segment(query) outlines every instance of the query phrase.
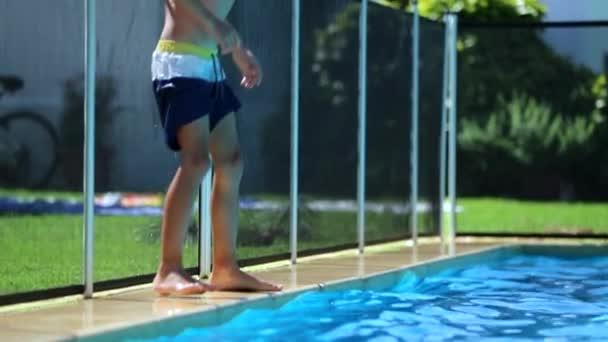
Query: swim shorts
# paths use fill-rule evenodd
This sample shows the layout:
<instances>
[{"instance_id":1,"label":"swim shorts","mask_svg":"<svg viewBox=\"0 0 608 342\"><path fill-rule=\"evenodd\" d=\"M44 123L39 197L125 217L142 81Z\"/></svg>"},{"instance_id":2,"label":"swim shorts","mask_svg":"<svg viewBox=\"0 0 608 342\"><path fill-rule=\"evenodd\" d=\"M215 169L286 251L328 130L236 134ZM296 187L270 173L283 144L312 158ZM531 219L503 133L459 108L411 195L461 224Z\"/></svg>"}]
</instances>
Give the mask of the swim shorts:
<instances>
[{"instance_id":1,"label":"swim shorts","mask_svg":"<svg viewBox=\"0 0 608 342\"><path fill-rule=\"evenodd\" d=\"M165 40L160 40L152 56L152 63L151 68L153 89L167 146L174 151L180 151L177 134L179 128L209 114L210 131L212 131L227 114L238 111L242 105L226 82L226 77L217 56L217 51L188 43Z\"/></svg>"}]
</instances>

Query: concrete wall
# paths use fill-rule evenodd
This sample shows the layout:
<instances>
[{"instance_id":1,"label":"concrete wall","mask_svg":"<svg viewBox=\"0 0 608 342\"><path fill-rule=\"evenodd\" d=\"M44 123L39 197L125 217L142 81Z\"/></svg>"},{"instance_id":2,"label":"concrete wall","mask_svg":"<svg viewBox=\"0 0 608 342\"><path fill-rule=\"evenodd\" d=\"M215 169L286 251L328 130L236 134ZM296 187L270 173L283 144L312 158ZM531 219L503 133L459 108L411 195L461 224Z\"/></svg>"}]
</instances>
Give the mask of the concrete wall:
<instances>
[{"instance_id":1,"label":"concrete wall","mask_svg":"<svg viewBox=\"0 0 608 342\"><path fill-rule=\"evenodd\" d=\"M169 172L174 166L169 154L163 151L160 136L153 125L154 109L150 86L149 57L159 33L162 17L162 2L145 0L106 0L98 2L98 74L114 76L119 86L117 104L126 108L125 112L117 116L111 139L119 151L114 157L114 165L111 178L115 188L160 190L160 185L166 183ZM68 79L83 73L84 67L84 1L78 0L46 1L30 0L1 0L0 5L0 20L2 27L0 34L0 74L15 74L23 78L26 86L17 96L0 101L1 109L27 107L44 114L58 126L64 104L63 97L63 83ZM156 173L149 170L161 170Z\"/></svg>"},{"instance_id":2,"label":"concrete wall","mask_svg":"<svg viewBox=\"0 0 608 342\"><path fill-rule=\"evenodd\" d=\"M163 15L163 1L139 0L97 0L98 44L98 75L108 75L117 80L119 86L116 104L126 109L115 118L111 139L112 144L116 149L111 170L112 188L124 191L161 191L165 189L177 165L177 156L165 148L150 84L150 57L162 27ZM22 106L42 112L58 126L63 106L63 82L83 72L84 0L43 1L37 0L0 0L0 74L17 74L25 80L26 88L17 95L0 100L0 112ZM261 153L261 124L265 116L274 111L285 111L289 102L290 28L290 2L266 0L266 4L275 3L273 13L249 0L238 2L231 17L259 56L266 71L266 81L263 87L251 92L238 89L238 73L224 60L232 83L245 106L239 117L241 141L247 161L244 183L244 190L263 191L264 186L262 176L264 166L256 161ZM264 20L272 15L274 20Z\"/></svg>"}]
</instances>

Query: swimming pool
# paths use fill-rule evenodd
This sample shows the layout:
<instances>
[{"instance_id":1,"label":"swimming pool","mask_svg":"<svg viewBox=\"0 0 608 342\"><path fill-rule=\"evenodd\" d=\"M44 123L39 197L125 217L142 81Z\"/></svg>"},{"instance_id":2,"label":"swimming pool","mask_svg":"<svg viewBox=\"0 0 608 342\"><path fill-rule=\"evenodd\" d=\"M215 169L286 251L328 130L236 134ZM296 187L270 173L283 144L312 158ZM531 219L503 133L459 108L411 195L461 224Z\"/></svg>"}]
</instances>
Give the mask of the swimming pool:
<instances>
[{"instance_id":1,"label":"swimming pool","mask_svg":"<svg viewBox=\"0 0 608 342\"><path fill-rule=\"evenodd\" d=\"M589 341L608 340L608 271L608 250L602 247L528 246L512 246L418 265L354 281L338 282L305 293L293 293L285 297L276 296L219 312L204 313L170 323L163 329L144 330L135 328L110 335L98 335L86 341L194 341L198 340L229 341L270 341L283 340L306 341L354 341L464 341Z\"/></svg>"}]
</instances>

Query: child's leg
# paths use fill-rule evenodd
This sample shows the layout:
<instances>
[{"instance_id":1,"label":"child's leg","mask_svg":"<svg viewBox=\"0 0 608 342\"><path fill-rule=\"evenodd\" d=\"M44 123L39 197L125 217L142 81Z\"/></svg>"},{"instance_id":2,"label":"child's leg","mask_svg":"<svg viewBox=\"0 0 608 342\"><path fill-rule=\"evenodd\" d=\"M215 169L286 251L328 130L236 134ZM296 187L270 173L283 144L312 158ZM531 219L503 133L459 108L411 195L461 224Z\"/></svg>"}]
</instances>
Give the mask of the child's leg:
<instances>
[{"instance_id":1,"label":"child's leg","mask_svg":"<svg viewBox=\"0 0 608 342\"><path fill-rule=\"evenodd\" d=\"M155 290L162 294L186 294L201 293L209 289L208 285L197 282L184 271L182 263L182 255L185 233L190 222L194 200L201 180L209 168L208 151L207 146L209 127L207 115L191 123L181 127L178 131L178 141L181 148L181 160L180 165L166 195L162 227L161 262L154 283Z\"/></svg>"},{"instance_id":2,"label":"child's leg","mask_svg":"<svg viewBox=\"0 0 608 342\"><path fill-rule=\"evenodd\" d=\"M236 241L238 225L238 213L239 187L243 170L242 160L239 147L235 114L231 113L226 116L214 127L210 136L209 147L213 159L214 175L212 198L213 254L213 270L211 283L215 289L225 290L277 291L282 287L261 281L243 272L238 268L236 256Z\"/></svg>"}]
</instances>

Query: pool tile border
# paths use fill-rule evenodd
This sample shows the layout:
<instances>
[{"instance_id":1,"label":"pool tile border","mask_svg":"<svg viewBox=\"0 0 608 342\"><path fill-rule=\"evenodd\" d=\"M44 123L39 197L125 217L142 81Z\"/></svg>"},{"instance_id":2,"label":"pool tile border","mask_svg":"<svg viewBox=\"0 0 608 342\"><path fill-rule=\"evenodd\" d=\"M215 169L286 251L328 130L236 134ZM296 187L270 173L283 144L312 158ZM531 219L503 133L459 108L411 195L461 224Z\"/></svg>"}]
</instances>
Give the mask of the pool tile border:
<instances>
[{"instance_id":1,"label":"pool tile border","mask_svg":"<svg viewBox=\"0 0 608 342\"><path fill-rule=\"evenodd\" d=\"M301 294L312 291L336 291L355 287L364 289L388 287L395 284L403 277L405 273L412 272L421 277L428 275L453 266L467 264L473 262L483 254L486 261L498 259L519 250L521 245L504 244L485 248L450 256L441 256L385 271L371 273L363 276L353 277L291 289L280 293L258 294L232 303L218 304L212 308L207 307L166 318L153 319L138 323L103 328L77 333L75 337L65 340L72 342L103 342L111 340L128 339L139 340L156 338L160 336L167 336L176 335L186 327L192 326L203 327L223 324L247 309L263 308L268 309L275 309L280 307Z\"/></svg>"}]
</instances>

